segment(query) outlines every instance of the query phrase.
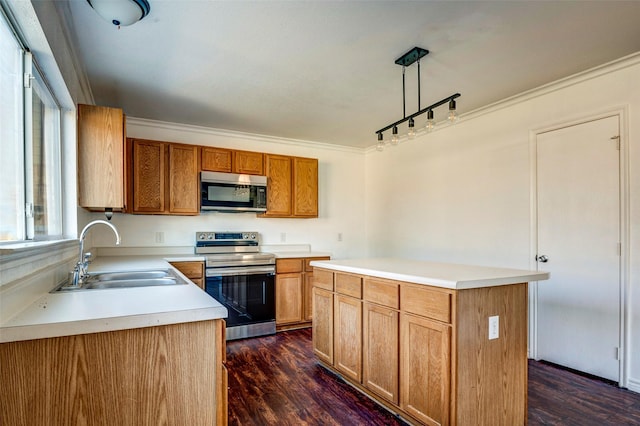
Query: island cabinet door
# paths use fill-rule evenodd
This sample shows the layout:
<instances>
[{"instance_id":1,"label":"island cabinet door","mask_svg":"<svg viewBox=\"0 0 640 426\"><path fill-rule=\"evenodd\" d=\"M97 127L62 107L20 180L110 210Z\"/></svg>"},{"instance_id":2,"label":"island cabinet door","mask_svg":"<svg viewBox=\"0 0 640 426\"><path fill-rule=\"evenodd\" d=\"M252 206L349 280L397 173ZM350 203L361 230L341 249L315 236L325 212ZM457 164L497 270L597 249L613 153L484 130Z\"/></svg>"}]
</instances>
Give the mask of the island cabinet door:
<instances>
[{"instance_id":1,"label":"island cabinet door","mask_svg":"<svg viewBox=\"0 0 640 426\"><path fill-rule=\"evenodd\" d=\"M361 299L356 298L335 293L334 300L334 367L347 377L359 383L362 383L362 303Z\"/></svg>"},{"instance_id":2,"label":"island cabinet door","mask_svg":"<svg viewBox=\"0 0 640 426\"><path fill-rule=\"evenodd\" d=\"M400 396L400 405L402 409L420 421L428 425L449 425L450 379L450 349L451 331L450 326L430 319L402 313L400 324L400 381L401 385Z\"/></svg>"},{"instance_id":3,"label":"island cabinet door","mask_svg":"<svg viewBox=\"0 0 640 426\"><path fill-rule=\"evenodd\" d=\"M364 303L363 316L363 383L370 391L394 404L398 405L399 345L399 314L396 310L370 303Z\"/></svg>"},{"instance_id":4,"label":"island cabinet door","mask_svg":"<svg viewBox=\"0 0 640 426\"><path fill-rule=\"evenodd\" d=\"M334 354L334 305L333 292L316 287L313 287L313 305L314 319L312 325L313 351L321 361L333 366Z\"/></svg>"}]
</instances>

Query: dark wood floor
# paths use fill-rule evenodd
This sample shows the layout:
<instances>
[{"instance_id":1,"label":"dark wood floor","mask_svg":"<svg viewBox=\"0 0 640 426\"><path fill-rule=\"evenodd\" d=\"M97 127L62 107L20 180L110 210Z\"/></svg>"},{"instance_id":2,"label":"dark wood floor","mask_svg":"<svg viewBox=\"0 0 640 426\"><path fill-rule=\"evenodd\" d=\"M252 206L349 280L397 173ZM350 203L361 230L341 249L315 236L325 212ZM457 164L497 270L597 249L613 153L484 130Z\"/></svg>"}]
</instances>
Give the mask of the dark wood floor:
<instances>
[{"instance_id":1,"label":"dark wood floor","mask_svg":"<svg viewBox=\"0 0 640 426\"><path fill-rule=\"evenodd\" d=\"M229 425L405 425L403 422L317 364L311 348L311 329L284 332L273 336L227 342L227 364L229 372ZM624 390L610 384L567 371L545 363L529 361L528 425L556 425L569 426L640 425L640 394Z\"/></svg>"}]
</instances>

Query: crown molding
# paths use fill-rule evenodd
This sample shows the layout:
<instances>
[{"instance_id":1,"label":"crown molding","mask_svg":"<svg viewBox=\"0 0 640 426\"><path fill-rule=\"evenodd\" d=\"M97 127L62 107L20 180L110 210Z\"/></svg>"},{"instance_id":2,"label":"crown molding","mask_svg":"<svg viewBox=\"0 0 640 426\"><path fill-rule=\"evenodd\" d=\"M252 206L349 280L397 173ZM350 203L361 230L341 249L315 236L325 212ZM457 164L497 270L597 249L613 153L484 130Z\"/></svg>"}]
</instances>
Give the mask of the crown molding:
<instances>
[{"instance_id":1,"label":"crown molding","mask_svg":"<svg viewBox=\"0 0 640 426\"><path fill-rule=\"evenodd\" d=\"M291 146L355 153L361 154L365 152L365 148L358 148L321 142L295 139L264 135L228 130L193 125L168 122L127 116L126 119L128 132L133 126L159 129L223 137L229 139L235 139L247 141L254 141Z\"/></svg>"},{"instance_id":2,"label":"crown molding","mask_svg":"<svg viewBox=\"0 0 640 426\"><path fill-rule=\"evenodd\" d=\"M471 119L525 102L587 81L612 73L640 64L640 51L623 57L572 75L537 87L474 110L459 116L459 120L466 120Z\"/></svg>"}]
</instances>

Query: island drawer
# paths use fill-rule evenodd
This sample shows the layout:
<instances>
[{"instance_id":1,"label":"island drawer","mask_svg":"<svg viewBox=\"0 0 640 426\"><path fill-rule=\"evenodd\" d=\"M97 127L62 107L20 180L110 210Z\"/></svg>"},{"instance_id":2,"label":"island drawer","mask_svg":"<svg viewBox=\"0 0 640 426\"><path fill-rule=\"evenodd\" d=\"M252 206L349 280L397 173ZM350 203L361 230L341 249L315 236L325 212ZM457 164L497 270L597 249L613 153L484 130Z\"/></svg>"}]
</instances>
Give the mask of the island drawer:
<instances>
[{"instance_id":1,"label":"island drawer","mask_svg":"<svg viewBox=\"0 0 640 426\"><path fill-rule=\"evenodd\" d=\"M414 284L403 284L400 290L400 307L402 311L430 318L447 323L451 323L451 293L446 291L436 290L427 286Z\"/></svg>"},{"instance_id":2,"label":"island drawer","mask_svg":"<svg viewBox=\"0 0 640 426\"><path fill-rule=\"evenodd\" d=\"M399 309L399 290L400 286L398 282L371 278L366 277L364 281L363 294L363 298L365 301L374 303L395 309Z\"/></svg>"},{"instance_id":3,"label":"island drawer","mask_svg":"<svg viewBox=\"0 0 640 426\"><path fill-rule=\"evenodd\" d=\"M302 272L303 268L303 259L299 258L292 258L288 259L276 259L276 273L280 274L285 273L297 273Z\"/></svg>"},{"instance_id":4,"label":"island drawer","mask_svg":"<svg viewBox=\"0 0 640 426\"><path fill-rule=\"evenodd\" d=\"M313 286L324 289L329 291L333 291L334 287L333 286L334 283L333 278L333 273L329 271L315 268L313 275Z\"/></svg>"},{"instance_id":5,"label":"island drawer","mask_svg":"<svg viewBox=\"0 0 640 426\"><path fill-rule=\"evenodd\" d=\"M335 292L357 298L362 298L362 277L355 275L340 273L335 273Z\"/></svg>"}]
</instances>

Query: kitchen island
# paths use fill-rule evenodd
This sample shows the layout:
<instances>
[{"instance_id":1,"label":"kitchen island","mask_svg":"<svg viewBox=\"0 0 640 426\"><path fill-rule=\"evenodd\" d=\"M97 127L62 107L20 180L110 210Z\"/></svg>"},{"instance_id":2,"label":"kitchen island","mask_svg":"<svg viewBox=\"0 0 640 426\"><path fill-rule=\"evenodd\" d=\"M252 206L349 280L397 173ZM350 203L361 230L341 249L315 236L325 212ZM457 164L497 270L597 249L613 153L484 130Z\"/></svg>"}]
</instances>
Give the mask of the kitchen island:
<instances>
[{"instance_id":1,"label":"kitchen island","mask_svg":"<svg viewBox=\"0 0 640 426\"><path fill-rule=\"evenodd\" d=\"M549 274L544 272L384 258L323 261L311 262L314 269L314 296L313 341L314 351L323 366L337 373L355 387L414 424L443 425L525 425L527 415L527 282L549 279Z\"/></svg>"},{"instance_id":2,"label":"kitchen island","mask_svg":"<svg viewBox=\"0 0 640 426\"><path fill-rule=\"evenodd\" d=\"M224 318L228 315L226 309L176 270L173 271L187 283L175 285L69 291L43 294L0 325L0 381L3 385L3 396L0 400L0 416L6 424L18 425L43 424L182 424L204 425L227 424L227 412ZM129 256L99 259L91 265L90 272L109 271L130 271L173 268L166 260L160 257Z\"/></svg>"}]
</instances>

